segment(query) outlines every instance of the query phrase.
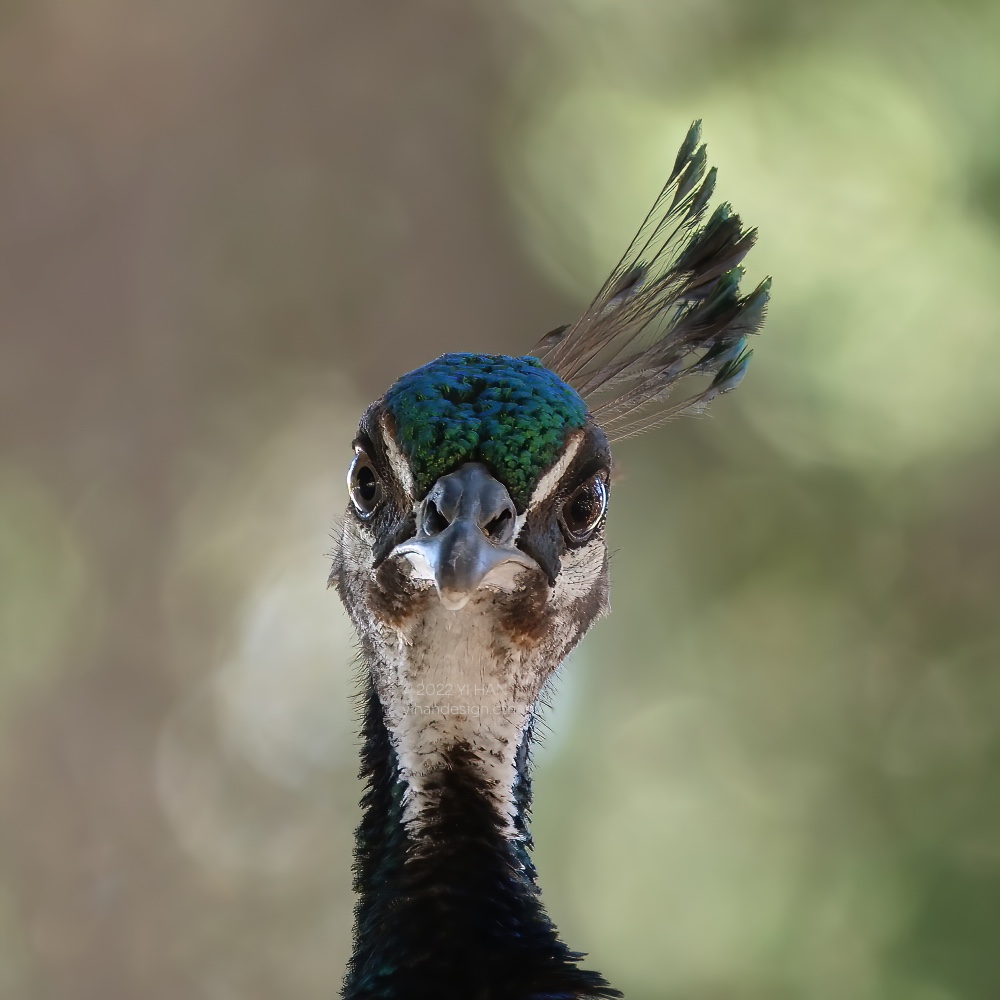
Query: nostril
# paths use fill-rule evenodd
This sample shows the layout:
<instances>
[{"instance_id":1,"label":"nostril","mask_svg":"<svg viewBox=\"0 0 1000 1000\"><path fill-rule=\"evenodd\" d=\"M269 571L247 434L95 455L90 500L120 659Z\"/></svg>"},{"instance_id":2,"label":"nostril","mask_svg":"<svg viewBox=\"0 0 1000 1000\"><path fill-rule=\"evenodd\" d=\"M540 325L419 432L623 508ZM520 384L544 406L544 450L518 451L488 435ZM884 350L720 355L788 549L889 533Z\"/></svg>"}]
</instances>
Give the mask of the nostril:
<instances>
[{"instance_id":1,"label":"nostril","mask_svg":"<svg viewBox=\"0 0 1000 1000\"><path fill-rule=\"evenodd\" d=\"M424 504L422 519L422 529L426 535L431 536L438 534L448 527L450 522L441 512L433 500L427 499Z\"/></svg>"},{"instance_id":2,"label":"nostril","mask_svg":"<svg viewBox=\"0 0 1000 1000\"><path fill-rule=\"evenodd\" d=\"M512 511L507 507L483 526L483 531L489 538L494 539L503 538L509 527L513 519Z\"/></svg>"}]
</instances>

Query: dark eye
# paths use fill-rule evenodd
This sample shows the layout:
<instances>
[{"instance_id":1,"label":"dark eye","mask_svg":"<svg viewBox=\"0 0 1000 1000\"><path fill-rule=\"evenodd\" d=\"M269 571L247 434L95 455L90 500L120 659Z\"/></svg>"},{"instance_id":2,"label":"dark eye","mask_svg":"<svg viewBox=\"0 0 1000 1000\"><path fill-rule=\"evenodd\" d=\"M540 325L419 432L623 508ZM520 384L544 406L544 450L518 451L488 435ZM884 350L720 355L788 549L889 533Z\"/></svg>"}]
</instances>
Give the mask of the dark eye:
<instances>
[{"instance_id":1,"label":"dark eye","mask_svg":"<svg viewBox=\"0 0 1000 1000\"><path fill-rule=\"evenodd\" d=\"M571 494L562 507L560 519L568 540L572 543L581 543L587 540L600 524L606 512L608 500L608 490L605 480L601 474L596 474L585 481Z\"/></svg>"},{"instance_id":2,"label":"dark eye","mask_svg":"<svg viewBox=\"0 0 1000 1000\"><path fill-rule=\"evenodd\" d=\"M360 517L367 518L372 515L380 503L383 491L381 482L367 454L358 446L348 474L348 485L350 497L354 507Z\"/></svg>"}]
</instances>

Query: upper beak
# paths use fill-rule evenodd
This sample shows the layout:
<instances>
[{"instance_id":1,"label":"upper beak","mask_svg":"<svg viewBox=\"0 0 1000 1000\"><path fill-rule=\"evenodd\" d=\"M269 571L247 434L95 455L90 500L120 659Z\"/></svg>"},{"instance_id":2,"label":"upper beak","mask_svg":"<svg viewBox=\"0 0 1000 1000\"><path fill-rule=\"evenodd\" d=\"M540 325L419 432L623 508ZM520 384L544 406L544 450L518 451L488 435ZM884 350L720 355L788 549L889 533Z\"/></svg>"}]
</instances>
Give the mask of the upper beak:
<instances>
[{"instance_id":1,"label":"upper beak","mask_svg":"<svg viewBox=\"0 0 1000 1000\"><path fill-rule=\"evenodd\" d=\"M428 493L418 511L416 536L396 547L391 554L406 556L418 574L433 580L442 605L451 610L460 610L494 569L505 563L539 570L538 563L514 545L516 510L507 489L481 463L466 463L454 472L440 478Z\"/></svg>"}]
</instances>

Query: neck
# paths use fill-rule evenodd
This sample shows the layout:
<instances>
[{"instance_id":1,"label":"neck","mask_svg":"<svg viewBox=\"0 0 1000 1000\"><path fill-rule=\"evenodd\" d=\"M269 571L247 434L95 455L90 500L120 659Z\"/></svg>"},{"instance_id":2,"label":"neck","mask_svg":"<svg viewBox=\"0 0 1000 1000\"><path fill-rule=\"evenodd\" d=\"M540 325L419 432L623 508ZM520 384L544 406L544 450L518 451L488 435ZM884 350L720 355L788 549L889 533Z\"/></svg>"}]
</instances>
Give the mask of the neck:
<instances>
[{"instance_id":1,"label":"neck","mask_svg":"<svg viewBox=\"0 0 1000 1000\"><path fill-rule=\"evenodd\" d=\"M431 748L423 729L400 727L405 714L385 705L374 680L366 692L361 773L368 784L357 838L355 887L360 896L356 914L355 946L344 988L345 1000L569 1000L573 998L621 996L598 975L576 967L581 956L565 948L542 906L531 860L527 818L531 794L528 762L532 711L514 712L506 727L480 725L480 716L457 713L448 726L429 725L438 738Z\"/></svg>"}]
</instances>

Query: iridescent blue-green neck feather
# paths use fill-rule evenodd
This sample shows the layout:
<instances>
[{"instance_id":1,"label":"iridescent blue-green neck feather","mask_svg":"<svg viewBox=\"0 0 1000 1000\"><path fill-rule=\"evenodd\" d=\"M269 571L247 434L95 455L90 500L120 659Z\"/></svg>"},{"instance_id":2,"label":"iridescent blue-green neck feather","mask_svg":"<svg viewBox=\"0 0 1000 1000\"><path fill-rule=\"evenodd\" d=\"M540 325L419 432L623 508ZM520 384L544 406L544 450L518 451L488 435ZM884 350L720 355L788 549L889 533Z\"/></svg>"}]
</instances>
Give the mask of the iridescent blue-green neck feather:
<instances>
[{"instance_id":1,"label":"iridescent blue-green neck feather","mask_svg":"<svg viewBox=\"0 0 1000 1000\"><path fill-rule=\"evenodd\" d=\"M396 423L396 440L409 461L419 490L426 491L438 478L466 461L481 461L507 486L513 499L523 510L543 473L553 464L571 430L583 427L588 418L587 406L577 392L534 357L448 353L400 378L386 394L385 402Z\"/></svg>"}]
</instances>

